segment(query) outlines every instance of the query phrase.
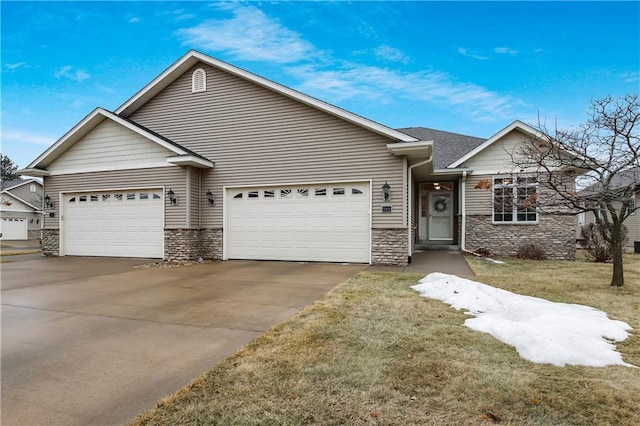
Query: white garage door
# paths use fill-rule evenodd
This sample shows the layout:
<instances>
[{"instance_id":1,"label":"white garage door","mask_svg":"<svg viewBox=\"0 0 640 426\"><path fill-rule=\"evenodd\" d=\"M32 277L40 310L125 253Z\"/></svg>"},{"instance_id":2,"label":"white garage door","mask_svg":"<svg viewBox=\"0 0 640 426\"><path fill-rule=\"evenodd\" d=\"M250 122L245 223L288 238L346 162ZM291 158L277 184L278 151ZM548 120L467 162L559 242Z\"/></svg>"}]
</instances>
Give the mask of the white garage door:
<instances>
[{"instance_id":1,"label":"white garage door","mask_svg":"<svg viewBox=\"0 0 640 426\"><path fill-rule=\"evenodd\" d=\"M1 226L0 231L2 240L27 240L27 218L3 218L0 222Z\"/></svg>"},{"instance_id":2,"label":"white garage door","mask_svg":"<svg viewBox=\"0 0 640 426\"><path fill-rule=\"evenodd\" d=\"M65 194L63 216L64 235L63 246L65 255L127 257L162 258L164 249L164 206L162 189L145 189L143 190L126 190L120 191Z\"/></svg>"},{"instance_id":3,"label":"white garage door","mask_svg":"<svg viewBox=\"0 0 640 426\"><path fill-rule=\"evenodd\" d=\"M227 247L227 259L281 260L370 263L370 183L363 182L317 185L282 186L247 188L230 188L226 190L227 227L225 231Z\"/></svg>"}]
</instances>

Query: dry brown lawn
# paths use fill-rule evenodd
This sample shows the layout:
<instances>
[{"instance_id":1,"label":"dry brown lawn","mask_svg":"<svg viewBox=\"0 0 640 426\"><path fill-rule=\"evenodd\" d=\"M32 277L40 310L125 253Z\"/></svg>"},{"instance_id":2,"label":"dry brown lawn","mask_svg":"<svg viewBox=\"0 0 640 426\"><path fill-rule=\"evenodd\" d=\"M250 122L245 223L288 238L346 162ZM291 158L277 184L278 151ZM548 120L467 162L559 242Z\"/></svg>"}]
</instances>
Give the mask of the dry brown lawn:
<instances>
[{"instance_id":1,"label":"dry brown lawn","mask_svg":"<svg viewBox=\"0 0 640 426\"><path fill-rule=\"evenodd\" d=\"M134 425L259 425L354 425L373 424L396 425L480 425L493 423L519 425L640 425L640 369L618 366L602 368L582 367L558 367L534 364L519 357L515 350L490 336L464 327L465 314L438 301L422 298L409 287L422 277L418 275L364 272L339 286L322 299L259 338L135 420ZM640 364L640 255L630 255L625 259L626 287L609 288L610 266L583 262L527 261L507 259L504 265L491 264L479 259L469 259L478 281L521 293L563 302L586 304L607 311L610 317L627 322L634 328L633 336L617 346L627 363Z\"/></svg>"}]
</instances>

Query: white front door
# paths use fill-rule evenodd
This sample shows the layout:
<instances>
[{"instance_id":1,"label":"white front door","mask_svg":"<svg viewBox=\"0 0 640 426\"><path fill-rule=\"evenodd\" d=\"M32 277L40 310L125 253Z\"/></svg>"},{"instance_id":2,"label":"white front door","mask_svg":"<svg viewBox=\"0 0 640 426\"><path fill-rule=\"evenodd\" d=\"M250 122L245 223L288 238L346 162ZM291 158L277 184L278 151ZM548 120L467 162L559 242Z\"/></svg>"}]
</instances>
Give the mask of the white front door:
<instances>
[{"instance_id":1,"label":"white front door","mask_svg":"<svg viewBox=\"0 0 640 426\"><path fill-rule=\"evenodd\" d=\"M453 215L452 192L434 191L429 193L428 218L429 216L428 237L429 240L453 240Z\"/></svg>"}]
</instances>

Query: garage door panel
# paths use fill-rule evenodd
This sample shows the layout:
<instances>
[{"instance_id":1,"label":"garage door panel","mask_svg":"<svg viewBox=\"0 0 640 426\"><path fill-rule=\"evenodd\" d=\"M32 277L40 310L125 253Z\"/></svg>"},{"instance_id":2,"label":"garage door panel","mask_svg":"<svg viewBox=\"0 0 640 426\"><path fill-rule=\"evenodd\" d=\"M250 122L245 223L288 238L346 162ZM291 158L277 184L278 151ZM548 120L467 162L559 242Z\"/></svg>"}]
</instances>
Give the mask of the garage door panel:
<instances>
[{"instance_id":1,"label":"garage door panel","mask_svg":"<svg viewBox=\"0 0 640 426\"><path fill-rule=\"evenodd\" d=\"M227 258L248 259L326 261L339 262L368 262L370 255L370 187L368 182L352 183L253 188L236 188L227 190L226 202L228 227L226 231Z\"/></svg>"},{"instance_id":2,"label":"garage door panel","mask_svg":"<svg viewBox=\"0 0 640 426\"><path fill-rule=\"evenodd\" d=\"M66 255L163 258L164 232L164 207L161 190L146 190L101 192L65 195L64 224L64 247Z\"/></svg>"}]
</instances>

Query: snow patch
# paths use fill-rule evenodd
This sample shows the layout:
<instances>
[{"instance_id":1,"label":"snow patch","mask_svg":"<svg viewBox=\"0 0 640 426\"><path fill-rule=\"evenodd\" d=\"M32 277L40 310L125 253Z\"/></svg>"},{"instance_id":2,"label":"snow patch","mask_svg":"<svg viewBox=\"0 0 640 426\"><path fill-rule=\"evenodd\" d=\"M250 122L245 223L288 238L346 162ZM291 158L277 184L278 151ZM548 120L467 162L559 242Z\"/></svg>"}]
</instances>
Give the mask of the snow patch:
<instances>
[{"instance_id":1,"label":"snow patch","mask_svg":"<svg viewBox=\"0 0 640 426\"><path fill-rule=\"evenodd\" d=\"M636 367L623 361L613 342L624 341L629 335L630 326L624 322L609 319L605 312L587 306L552 302L545 299L521 295L473 281L442 273L431 273L411 287L425 297L442 301L459 310L464 309L474 317L465 321L465 326L478 331L489 333L499 340L515 347L521 357L535 363L550 364L558 366L573 365L600 367L608 365L620 365Z\"/></svg>"}]
</instances>

